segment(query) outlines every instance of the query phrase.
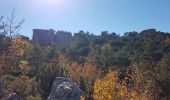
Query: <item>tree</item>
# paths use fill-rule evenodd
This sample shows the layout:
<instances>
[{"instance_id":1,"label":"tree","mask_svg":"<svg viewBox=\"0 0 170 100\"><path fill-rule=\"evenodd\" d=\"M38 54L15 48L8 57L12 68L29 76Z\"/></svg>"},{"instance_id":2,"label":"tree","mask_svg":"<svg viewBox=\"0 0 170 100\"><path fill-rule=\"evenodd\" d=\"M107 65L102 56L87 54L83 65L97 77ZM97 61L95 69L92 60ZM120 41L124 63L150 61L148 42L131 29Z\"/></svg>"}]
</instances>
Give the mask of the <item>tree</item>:
<instances>
[{"instance_id":1,"label":"tree","mask_svg":"<svg viewBox=\"0 0 170 100\"><path fill-rule=\"evenodd\" d=\"M30 70L29 62L26 60L21 60L19 65L20 71L25 77L29 72Z\"/></svg>"},{"instance_id":2,"label":"tree","mask_svg":"<svg viewBox=\"0 0 170 100\"><path fill-rule=\"evenodd\" d=\"M11 45L9 48L11 50L9 51L12 56L18 57L22 57L24 54L27 47L28 49L31 45L31 43L27 40L26 40L19 36L20 37L16 37L16 38L12 40Z\"/></svg>"},{"instance_id":3,"label":"tree","mask_svg":"<svg viewBox=\"0 0 170 100\"><path fill-rule=\"evenodd\" d=\"M160 87L161 87L162 91L160 94L161 94L162 98L163 98L169 99L170 97L170 93L169 95L170 91L170 53L166 54L165 54L161 60L160 60L158 64L155 68L155 76Z\"/></svg>"},{"instance_id":4,"label":"tree","mask_svg":"<svg viewBox=\"0 0 170 100\"><path fill-rule=\"evenodd\" d=\"M30 98L30 96L33 98L40 98L36 100L41 100L41 97L39 93L37 92L39 92L38 88L38 84L35 79L36 78L31 78L30 80L30 78L26 76L16 77L8 75L3 75L5 76L0 77L0 79L4 81L4 94L5 96L9 94L10 93L16 93L21 96L24 100L30 100L26 98Z\"/></svg>"},{"instance_id":5,"label":"tree","mask_svg":"<svg viewBox=\"0 0 170 100\"><path fill-rule=\"evenodd\" d=\"M135 63L130 66L128 71L126 72L124 76L120 78L120 73L122 73L118 70L110 71L104 76L105 77L99 78L95 81L93 89L94 89L93 98L96 100L122 100L126 99L131 100L152 100L159 99L168 98L169 89L165 90L162 88L159 82L156 78L155 74L156 74L151 65L147 63ZM166 88L168 88L168 84L166 84ZM164 95L162 95L163 92ZM168 94L164 94L164 93L166 93Z\"/></svg>"},{"instance_id":6,"label":"tree","mask_svg":"<svg viewBox=\"0 0 170 100\"><path fill-rule=\"evenodd\" d=\"M80 76L79 83L80 89L83 89L81 90L86 91L86 86L84 80L82 76Z\"/></svg>"},{"instance_id":7,"label":"tree","mask_svg":"<svg viewBox=\"0 0 170 100\"><path fill-rule=\"evenodd\" d=\"M116 71L114 72L109 71L109 72L105 77L101 79L97 79L94 84L94 88L93 86L94 91L93 96L94 100L118 100L122 99L120 94L119 93L119 92L123 92L124 91L120 91L118 88L119 84L117 83L116 83L118 79L118 73Z\"/></svg>"},{"instance_id":8,"label":"tree","mask_svg":"<svg viewBox=\"0 0 170 100\"><path fill-rule=\"evenodd\" d=\"M129 72L127 79L126 77L126 81L128 81L128 86L132 89L130 90L135 92L135 96L140 100L141 99L150 100L161 99L160 95L161 89L161 88L158 84L156 79L155 79L153 67L150 63L141 62L139 63L134 63L130 66L129 70L130 74Z\"/></svg>"},{"instance_id":9,"label":"tree","mask_svg":"<svg viewBox=\"0 0 170 100\"><path fill-rule=\"evenodd\" d=\"M10 69L9 67L9 73L12 73L10 74L16 75L20 74L19 67L19 65L22 58L23 60L25 56L24 55L26 51L26 49L30 47L31 45L31 43L27 40L26 40L21 37L18 37L16 38L11 41L11 45L10 45L8 54L9 58L9 62L10 66L9 65Z\"/></svg>"},{"instance_id":10,"label":"tree","mask_svg":"<svg viewBox=\"0 0 170 100\"><path fill-rule=\"evenodd\" d=\"M41 90L42 90L42 97L43 99L47 99L47 98L49 95L51 91L52 85L56 77L64 77L64 72L62 67L60 66L59 65L58 53L54 53L54 58L50 60L44 61L41 62L40 66L38 66L39 68L37 73L38 77L37 75L37 80L39 81Z\"/></svg>"},{"instance_id":11,"label":"tree","mask_svg":"<svg viewBox=\"0 0 170 100\"><path fill-rule=\"evenodd\" d=\"M13 58L12 60L13 57L11 55L15 52L12 52L10 51L11 47L12 44L13 46L13 42L15 41L13 41L16 35L17 34L18 34L22 24L24 20L22 20L18 23L15 22L15 12L13 9L11 15L9 18L8 16L6 21L5 18L2 16L0 16L0 56L1 62L0 60L1 67L0 69L3 74L9 73L10 71L8 70L12 69L10 67L14 65L15 65L17 64L13 62L15 62ZM12 48L16 50L17 52L18 48ZM2 71L3 69L3 73Z\"/></svg>"},{"instance_id":12,"label":"tree","mask_svg":"<svg viewBox=\"0 0 170 100\"><path fill-rule=\"evenodd\" d=\"M15 10L13 9L11 13L11 15L8 19L7 17L7 21L5 21L3 16L0 17L0 33L3 34L4 34L12 38L12 36L16 35L16 33L17 35L20 29L22 24L23 24L24 20L23 19L18 23L16 25L15 18Z\"/></svg>"}]
</instances>

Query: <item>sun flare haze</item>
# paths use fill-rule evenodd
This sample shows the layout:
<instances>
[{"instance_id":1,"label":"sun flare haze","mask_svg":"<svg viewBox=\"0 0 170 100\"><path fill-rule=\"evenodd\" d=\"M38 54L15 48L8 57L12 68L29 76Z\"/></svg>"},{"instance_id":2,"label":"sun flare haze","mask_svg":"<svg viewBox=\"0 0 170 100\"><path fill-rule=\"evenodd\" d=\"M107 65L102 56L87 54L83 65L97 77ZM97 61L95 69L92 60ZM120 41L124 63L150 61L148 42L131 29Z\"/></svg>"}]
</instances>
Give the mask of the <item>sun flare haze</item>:
<instances>
[{"instance_id":1,"label":"sun flare haze","mask_svg":"<svg viewBox=\"0 0 170 100\"><path fill-rule=\"evenodd\" d=\"M60 3L65 0L42 0L42 2L49 4L53 4Z\"/></svg>"},{"instance_id":2,"label":"sun flare haze","mask_svg":"<svg viewBox=\"0 0 170 100\"><path fill-rule=\"evenodd\" d=\"M66 1L64 0L32 0L32 2L31 6L35 7L37 9L42 9L40 10L46 9L51 10L49 9L54 9L52 10L56 9L60 9L64 6L66 5Z\"/></svg>"}]
</instances>

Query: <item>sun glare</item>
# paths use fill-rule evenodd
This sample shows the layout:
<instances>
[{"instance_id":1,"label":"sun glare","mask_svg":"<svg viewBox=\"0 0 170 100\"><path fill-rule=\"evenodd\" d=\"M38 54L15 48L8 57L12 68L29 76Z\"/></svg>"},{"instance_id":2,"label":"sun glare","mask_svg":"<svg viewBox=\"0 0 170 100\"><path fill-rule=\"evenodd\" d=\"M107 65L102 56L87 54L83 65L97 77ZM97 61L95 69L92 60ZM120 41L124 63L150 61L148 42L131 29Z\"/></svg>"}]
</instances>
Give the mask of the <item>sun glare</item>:
<instances>
[{"instance_id":1,"label":"sun glare","mask_svg":"<svg viewBox=\"0 0 170 100\"><path fill-rule=\"evenodd\" d=\"M32 6L36 9L40 11L48 10L58 8L58 9L62 7L64 5L64 1L66 0L31 0L32 2Z\"/></svg>"},{"instance_id":2,"label":"sun glare","mask_svg":"<svg viewBox=\"0 0 170 100\"><path fill-rule=\"evenodd\" d=\"M31 0L32 2L32 4L31 4L34 10L35 10L41 13L41 12L46 13L46 12L51 13L51 12L54 13L54 11L57 12L65 12L67 9L72 7L72 3L69 2L71 1L61 0Z\"/></svg>"},{"instance_id":3,"label":"sun glare","mask_svg":"<svg viewBox=\"0 0 170 100\"><path fill-rule=\"evenodd\" d=\"M52 5L57 5L63 1L64 0L42 0L44 3Z\"/></svg>"}]
</instances>

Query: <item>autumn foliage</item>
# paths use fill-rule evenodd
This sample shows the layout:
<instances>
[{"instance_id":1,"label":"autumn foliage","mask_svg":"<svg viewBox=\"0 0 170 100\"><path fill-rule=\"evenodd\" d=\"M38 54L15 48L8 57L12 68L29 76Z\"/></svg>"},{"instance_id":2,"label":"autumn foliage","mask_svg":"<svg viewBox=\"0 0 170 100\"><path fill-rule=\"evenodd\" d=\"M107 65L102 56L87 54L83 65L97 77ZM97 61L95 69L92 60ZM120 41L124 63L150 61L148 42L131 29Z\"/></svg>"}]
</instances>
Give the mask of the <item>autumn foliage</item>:
<instances>
[{"instance_id":1,"label":"autumn foliage","mask_svg":"<svg viewBox=\"0 0 170 100\"><path fill-rule=\"evenodd\" d=\"M153 71L152 66L149 65L145 63L137 63L139 64L135 64L131 65L126 75L123 79L120 79L120 75L119 71L109 71L103 78L99 78L95 81L93 89L94 89L93 98L96 100L137 100L151 100L162 99L161 96L165 92L162 92L166 90L159 84L162 82L160 79L156 79L160 77L161 77L161 74L156 73L158 72ZM165 83L169 83L169 79L163 79L163 76L162 78ZM167 97L169 96L165 97L163 98L165 99L169 98ZM159 75L159 77L157 76ZM167 88L168 90L168 87Z\"/></svg>"},{"instance_id":2,"label":"autumn foliage","mask_svg":"<svg viewBox=\"0 0 170 100\"><path fill-rule=\"evenodd\" d=\"M143 32L128 32L121 36L115 33L110 33L106 31L102 32L101 35L94 35L87 32L80 31L72 36L72 40L68 43L64 44L59 44L51 43L42 45L35 41L29 39L23 36L17 35L9 30L5 34L3 27L0 27L0 80L4 81L4 92L3 97L7 96L10 93L15 92L25 100L46 100L48 97L52 87L53 82L56 77L64 77L68 78L72 80L79 85L80 88L84 91L85 95L81 97L81 100L170 100L170 35L167 33L156 31L155 29L147 30ZM0 19L0 26L3 26L3 21L2 23Z\"/></svg>"}]
</instances>

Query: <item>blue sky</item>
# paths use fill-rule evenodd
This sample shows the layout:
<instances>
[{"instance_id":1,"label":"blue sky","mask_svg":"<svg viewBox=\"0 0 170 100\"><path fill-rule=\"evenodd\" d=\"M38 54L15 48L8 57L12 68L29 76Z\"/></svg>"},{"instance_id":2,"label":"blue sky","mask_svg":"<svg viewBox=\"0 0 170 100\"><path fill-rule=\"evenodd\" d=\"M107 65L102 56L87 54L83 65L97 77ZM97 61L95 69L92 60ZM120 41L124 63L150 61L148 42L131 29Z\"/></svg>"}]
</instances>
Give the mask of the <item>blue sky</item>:
<instances>
[{"instance_id":1,"label":"blue sky","mask_svg":"<svg viewBox=\"0 0 170 100\"><path fill-rule=\"evenodd\" d=\"M96 34L100 34L102 30L103 31L115 32L119 34L123 34L124 32L135 31L139 32L145 29L151 28L155 28L160 31L170 32L170 0L55 0L0 0L0 15L9 16L12 9L15 8L16 20L24 18L26 20L22 26L21 34L31 37L32 35L32 29L37 28L49 29L62 30L73 32L77 32L80 30L88 31Z\"/></svg>"}]
</instances>

